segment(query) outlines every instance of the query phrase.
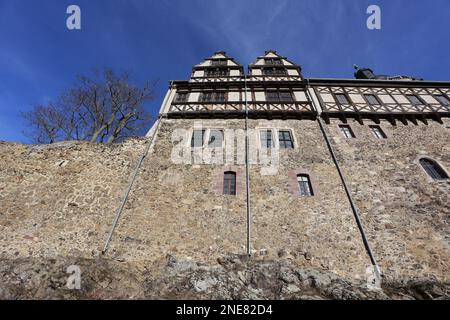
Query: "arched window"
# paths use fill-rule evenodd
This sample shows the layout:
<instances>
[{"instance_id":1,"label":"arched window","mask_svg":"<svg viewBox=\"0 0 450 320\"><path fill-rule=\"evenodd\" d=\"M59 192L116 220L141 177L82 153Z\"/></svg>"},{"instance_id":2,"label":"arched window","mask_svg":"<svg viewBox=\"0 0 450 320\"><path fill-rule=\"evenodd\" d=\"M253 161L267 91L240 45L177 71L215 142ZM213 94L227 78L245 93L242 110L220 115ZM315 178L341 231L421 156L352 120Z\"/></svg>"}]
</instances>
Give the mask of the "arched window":
<instances>
[{"instance_id":1,"label":"arched window","mask_svg":"<svg viewBox=\"0 0 450 320\"><path fill-rule=\"evenodd\" d=\"M313 196L314 194L312 187L311 182L309 175L305 174L299 174L298 176L297 174L297 179L299 187L300 196L304 196L306 197Z\"/></svg>"},{"instance_id":2,"label":"arched window","mask_svg":"<svg viewBox=\"0 0 450 320\"><path fill-rule=\"evenodd\" d=\"M223 194L226 195L236 195L236 172L230 171L228 171L224 173L223 190Z\"/></svg>"},{"instance_id":3,"label":"arched window","mask_svg":"<svg viewBox=\"0 0 450 320\"><path fill-rule=\"evenodd\" d=\"M420 163L429 176L435 180L440 180L449 179L449 177L447 174L439 164L433 160L426 158L420 158Z\"/></svg>"}]
</instances>

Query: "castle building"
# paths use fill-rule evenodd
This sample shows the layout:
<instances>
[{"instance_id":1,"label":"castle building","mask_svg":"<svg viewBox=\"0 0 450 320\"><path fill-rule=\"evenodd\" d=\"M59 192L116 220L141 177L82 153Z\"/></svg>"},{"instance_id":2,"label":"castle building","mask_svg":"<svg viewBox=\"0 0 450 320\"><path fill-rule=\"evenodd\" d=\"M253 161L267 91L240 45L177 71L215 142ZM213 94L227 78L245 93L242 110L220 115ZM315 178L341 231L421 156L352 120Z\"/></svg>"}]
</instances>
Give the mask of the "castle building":
<instances>
[{"instance_id":1,"label":"castle building","mask_svg":"<svg viewBox=\"0 0 450 320\"><path fill-rule=\"evenodd\" d=\"M137 207L159 208L151 219L134 214L126 222L126 230L145 230L139 234L154 243L162 243L158 250L174 248L191 256L215 258L226 252L240 253L265 258L289 258L299 263L324 268L349 277L363 277L370 266L387 277L395 278L433 275L449 281L450 267L450 120L450 83L425 81L409 77L376 76L371 69L358 69L354 79L330 79L304 78L300 66L270 49L249 65L247 75L242 66L223 52L217 52L193 68L190 79L186 81L172 81L161 107L158 119L147 136L153 138L150 154L146 160L139 184L154 192L144 197L145 189L139 189L131 198ZM125 236L120 227L115 231L120 236L110 244L114 247ZM169 229L170 237L164 234Z\"/></svg>"}]
</instances>

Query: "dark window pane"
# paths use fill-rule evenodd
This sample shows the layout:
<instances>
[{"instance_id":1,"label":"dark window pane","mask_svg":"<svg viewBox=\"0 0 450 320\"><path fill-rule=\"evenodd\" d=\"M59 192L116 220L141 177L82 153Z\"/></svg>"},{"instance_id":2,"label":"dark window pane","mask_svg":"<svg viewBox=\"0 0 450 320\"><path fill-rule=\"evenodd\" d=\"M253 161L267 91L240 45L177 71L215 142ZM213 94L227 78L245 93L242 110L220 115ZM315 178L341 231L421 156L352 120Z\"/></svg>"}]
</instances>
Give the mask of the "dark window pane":
<instances>
[{"instance_id":1,"label":"dark window pane","mask_svg":"<svg viewBox=\"0 0 450 320\"><path fill-rule=\"evenodd\" d=\"M283 101L293 101L292 95L291 92L281 91L280 94L280 100Z\"/></svg>"},{"instance_id":2,"label":"dark window pane","mask_svg":"<svg viewBox=\"0 0 450 320\"><path fill-rule=\"evenodd\" d=\"M442 95L438 95L434 97L439 101L439 103L443 106L450 106L450 99L446 96Z\"/></svg>"},{"instance_id":3,"label":"dark window pane","mask_svg":"<svg viewBox=\"0 0 450 320\"><path fill-rule=\"evenodd\" d=\"M407 95L407 97L411 104L415 105L419 105L423 104L421 100L415 95Z\"/></svg>"},{"instance_id":4,"label":"dark window pane","mask_svg":"<svg viewBox=\"0 0 450 320\"><path fill-rule=\"evenodd\" d=\"M279 99L278 92L274 91L270 91L266 92L266 97L267 101L279 101Z\"/></svg>"},{"instance_id":5,"label":"dark window pane","mask_svg":"<svg viewBox=\"0 0 450 320\"><path fill-rule=\"evenodd\" d=\"M299 187L299 191L301 196L312 196L314 195L310 179L308 175L303 174L297 176L297 179Z\"/></svg>"},{"instance_id":6,"label":"dark window pane","mask_svg":"<svg viewBox=\"0 0 450 320\"><path fill-rule=\"evenodd\" d=\"M285 149L290 149L294 148L290 130L280 130L278 134L279 138L279 142L280 148Z\"/></svg>"},{"instance_id":7,"label":"dark window pane","mask_svg":"<svg viewBox=\"0 0 450 320\"><path fill-rule=\"evenodd\" d=\"M226 66L227 64L227 60L225 59L218 59L216 60L212 60L212 64L210 65L215 66Z\"/></svg>"},{"instance_id":8,"label":"dark window pane","mask_svg":"<svg viewBox=\"0 0 450 320\"><path fill-rule=\"evenodd\" d=\"M449 179L448 175L446 173L439 165L439 164L432 160L424 158L422 158L421 160L420 158L420 163L429 176L435 180L440 180Z\"/></svg>"},{"instance_id":9,"label":"dark window pane","mask_svg":"<svg viewBox=\"0 0 450 320\"><path fill-rule=\"evenodd\" d=\"M353 138L355 137L352 130L351 129L349 125L339 125L339 127L341 131L344 136L344 137L349 138Z\"/></svg>"},{"instance_id":10,"label":"dark window pane","mask_svg":"<svg viewBox=\"0 0 450 320\"><path fill-rule=\"evenodd\" d=\"M225 92L216 92L216 94L215 101L222 102L224 102L226 100L225 97Z\"/></svg>"},{"instance_id":11,"label":"dark window pane","mask_svg":"<svg viewBox=\"0 0 450 320\"><path fill-rule=\"evenodd\" d=\"M385 139L387 138L380 126L369 126L371 130L373 135L378 139Z\"/></svg>"},{"instance_id":12,"label":"dark window pane","mask_svg":"<svg viewBox=\"0 0 450 320\"><path fill-rule=\"evenodd\" d=\"M231 171L224 173L223 194L226 195L236 195L236 173Z\"/></svg>"},{"instance_id":13,"label":"dark window pane","mask_svg":"<svg viewBox=\"0 0 450 320\"><path fill-rule=\"evenodd\" d=\"M336 94L337 101L341 104L349 104L349 100L348 100L346 95L344 94Z\"/></svg>"},{"instance_id":14,"label":"dark window pane","mask_svg":"<svg viewBox=\"0 0 450 320\"><path fill-rule=\"evenodd\" d=\"M374 95L368 94L370 95L365 95L365 96L367 100L370 105L379 105L380 103L376 96Z\"/></svg>"},{"instance_id":15,"label":"dark window pane","mask_svg":"<svg viewBox=\"0 0 450 320\"><path fill-rule=\"evenodd\" d=\"M175 101L178 102L185 102L187 101L188 93L178 92Z\"/></svg>"}]
</instances>

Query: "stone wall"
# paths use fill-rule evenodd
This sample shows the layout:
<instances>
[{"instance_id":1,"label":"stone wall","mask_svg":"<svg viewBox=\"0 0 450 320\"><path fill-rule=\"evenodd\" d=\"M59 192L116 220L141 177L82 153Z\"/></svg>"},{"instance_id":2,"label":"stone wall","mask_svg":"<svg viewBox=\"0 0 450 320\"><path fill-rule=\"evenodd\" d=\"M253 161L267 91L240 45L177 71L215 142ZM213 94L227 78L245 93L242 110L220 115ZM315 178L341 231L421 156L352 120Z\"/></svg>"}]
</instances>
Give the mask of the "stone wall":
<instances>
[{"instance_id":1,"label":"stone wall","mask_svg":"<svg viewBox=\"0 0 450 320\"><path fill-rule=\"evenodd\" d=\"M120 200L130 178L130 174L143 150L145 140L133 139L122 144L109 146L78 142L65 142L52 145L31 146L0 142L0 252L2 257L17 258L34 257L49 258L61 255L73 255L83 257L98 256L110 227Z\"/></svg>"},{"instance_id":2,"label":"stone wall","mask_svg":"<svg viewBox=\"0 0 450 320\"><path fill-rule=\"evenodd\" d=\"M277 175L266 175L261 170L261 165L253 164L250 169L251 191L251 209L253 216L253 249L258 259L289 259L300 265L326 269L348 277L364 277L366 268L371 265L362 243L361 238L338 176L316 121L266 121L250 120L249 129L258 127L289 128L295 133L296 146L295 150L283 150L280 154L280 161ZM190 130L198 120L170 120L164 119L160 127L153 151L146 160L111 244L111 254L130 260L136 259L153 260L166 254L183 255L196 260L210 263L227 254L242 254L246 252L247 220L244 192L235 197L216 195L217 175L224 171L223 165L202 164L192 165L175 164L170 160L172 149L171 134L176 128ZM292 194L290 186L297 183L290 174L300 168L309 170L315 177L318 193L312 198L301 198ZM201 120L203 128L244 129L244 120ZM250 145L256 145L255 137L251 137ZM238 163L237 167L245 169L244 163Z\"/></svg>"},{"instance_id":3,"label":"stone wall","mask_svg":"<svg viewBox=\"0 0 450 320\"><path fill-rule=\"evenodd\" d=\"M433 276L442 281L450 281L450 181L432 181L418 163L420 156L427 156L437 160L446 170L450 169L450 119L444 119L444 125L430 120L427 126L423 123L403 125L398 121L396 127L384 121L380 125L387 135L386 140L376 140L372 135L368 126L375 124L368 121L362 126L355 121L349 121L357 139L345 139L339 131L338 126L341 122L337 120L332 121L327 127L352 193L361 212L362 220L375 255L386 277L392 278Z\"/></svg>"},{"instance_id":4,"label":"stone wall","mask_svg":"<svg viewBox=\"0 0 450 320\"><path fill-rule=\"evenodd\" d=\"M144 150L147 139L131 139L123 143L109 146L77 142L67 142L45 146L30 146L8 143L0 143L0 253L2 259L52 259L56 257L98 258L135 165ZM361 213L370 243L387 279L433 277L441 281L448 281L450 263L448 226L450 209L449 182L430 182L415 161L422 154L432 157L450 169L450 129L439 123L394 126L382 123L389 139L381 141L372 139L368 126L350 123L358 139L344 140L337 129L338 121L333 121L327 127L350 187ZM251 210L253 217L252 241L256 261L286 260L295 266L326 270L348 279L366 279L365 271L370 262L335 167L316 121L276 120L269 121L249 120L249 128L290 128L295 136L295 150L280 150L280 161L275 173L253 160L250 168ZM245 191L234 197L218 195L217 182L225 167L217 164L176 164L172 159L172 133L177 129L192 130L195 120L163 119L151 152L145 160L105 257L147 268L161 266L167 262L167 254L213 266L221 258L246 252L247 221ZM308 172L314 179L314 197L299 197L293 190L296 173ZM205 120L201 124L209 128L244 129L243 119ZM232 164L240 173L237 178L243 180L245 167L242 161ZM235 151L234 158L242 160L242 151ZM252 136L249 143L254 147L257 137ZM235 144L242 146L242 135Z\"/></svg>"}]
</instances>

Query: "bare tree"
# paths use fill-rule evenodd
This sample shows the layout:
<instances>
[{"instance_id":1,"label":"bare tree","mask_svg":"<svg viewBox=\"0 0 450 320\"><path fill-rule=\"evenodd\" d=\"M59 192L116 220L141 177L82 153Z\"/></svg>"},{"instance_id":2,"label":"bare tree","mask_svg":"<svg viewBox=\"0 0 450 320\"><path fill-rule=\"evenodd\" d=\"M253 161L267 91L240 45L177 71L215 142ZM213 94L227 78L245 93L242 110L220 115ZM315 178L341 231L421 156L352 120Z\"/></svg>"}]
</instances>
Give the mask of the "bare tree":
<instances>
[{"instance_id":1,"label":"bare tree","mask_svg":"<svg viewBox=\"0 0 450 320\"><path fill-rule=\"evenodd\" d=\"M151 118L149 112L145 108L146 103L154 99L153 91L154 83L146 83L142 88L130 84L128 72L117 76L111 69L106 69L100 72L94 72L94 77L79 76L76 85L54 102L45 105L35 105L31 111L21 113L32 129L25 134L37 143L51 143L64 140L85 140L93 142L106 143L115 142L125 137L139 134L149 123Z\"/></svg>"}]
</instances>

